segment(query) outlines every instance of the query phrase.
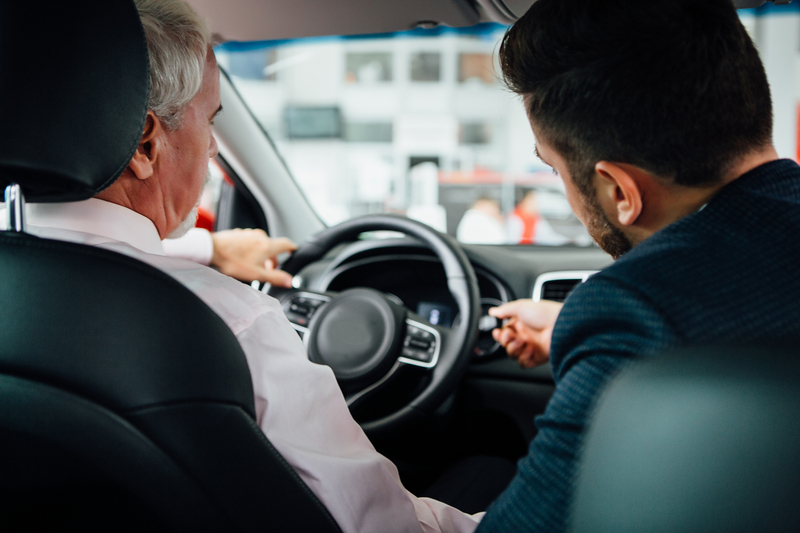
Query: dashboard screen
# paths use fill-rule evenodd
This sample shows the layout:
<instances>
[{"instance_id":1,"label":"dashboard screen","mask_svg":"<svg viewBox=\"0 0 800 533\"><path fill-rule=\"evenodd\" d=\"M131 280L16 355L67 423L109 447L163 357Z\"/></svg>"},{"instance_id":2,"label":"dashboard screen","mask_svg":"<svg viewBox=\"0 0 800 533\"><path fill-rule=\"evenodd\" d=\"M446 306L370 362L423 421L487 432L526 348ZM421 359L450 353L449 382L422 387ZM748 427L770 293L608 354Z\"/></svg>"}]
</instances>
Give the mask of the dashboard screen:
<instances>
[{"instance_id":1,"label":"dashboard screen","mask_svg":"<svg viewBox=\"0 0 800 533\"><path fill-rule=\"evenodd\" d=\"M434 325L438 325L444 327L451 327L453 318L451 308L448 306L431 302L419 302L417 309L417 314L424 318Z\"/></svg>"}]
</instances>

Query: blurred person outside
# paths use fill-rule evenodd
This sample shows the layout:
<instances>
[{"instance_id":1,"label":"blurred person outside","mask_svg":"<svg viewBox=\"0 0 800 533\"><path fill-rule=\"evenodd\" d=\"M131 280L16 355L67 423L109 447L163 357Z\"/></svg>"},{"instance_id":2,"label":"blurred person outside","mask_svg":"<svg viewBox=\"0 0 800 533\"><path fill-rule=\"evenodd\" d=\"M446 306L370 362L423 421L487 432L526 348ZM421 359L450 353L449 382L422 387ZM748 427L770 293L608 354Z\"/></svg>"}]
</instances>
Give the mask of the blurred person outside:
<instances>
[{"instance_id":1,"label":"blurred person outside","mask_svg":"<svg viewBox=\"0 0 800 533\"><path fill-rule=\"evenodd\" d=\"M508 243L513 244L521 244L562 245L568 243L570 239L556 232L541 214L539 209L537 193L533 189L526 192L522 199L506 219L506 228Z\"/></svg>"},{"instance_id":2,"label":"blurred person outside","mask_svg":"<svg viewBox=\"0 0 800 533\"><path fill-rule=\"evenodd\" d=\"M476 200L463 216L458 225L456 235L458 242L472 244L505 244L506 238L502 213L499 203L495 199L483 196Z\"/></svg>"}]
</instances>

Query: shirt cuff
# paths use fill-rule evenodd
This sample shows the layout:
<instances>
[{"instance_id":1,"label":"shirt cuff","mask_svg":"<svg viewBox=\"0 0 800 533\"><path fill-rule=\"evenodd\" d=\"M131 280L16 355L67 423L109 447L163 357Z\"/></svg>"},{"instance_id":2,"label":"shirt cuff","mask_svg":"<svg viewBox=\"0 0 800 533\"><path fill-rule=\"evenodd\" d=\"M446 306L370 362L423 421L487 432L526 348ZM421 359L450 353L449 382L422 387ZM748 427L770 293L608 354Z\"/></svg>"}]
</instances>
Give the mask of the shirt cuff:
<instances>
[{"instance_id":1,"label":"shirt cuff","mask_svg":"<svg viewBox=\"0 0 800 533\"><path fill-rule=\"evenodd\" d=\"M192 228L182 237L175 239L166 239L162 241L165 255L170 257L188 260L205 265L209 265L213 256L213 242L211 234L208 230L200 228Z\"/></svg>"}]
</instances>

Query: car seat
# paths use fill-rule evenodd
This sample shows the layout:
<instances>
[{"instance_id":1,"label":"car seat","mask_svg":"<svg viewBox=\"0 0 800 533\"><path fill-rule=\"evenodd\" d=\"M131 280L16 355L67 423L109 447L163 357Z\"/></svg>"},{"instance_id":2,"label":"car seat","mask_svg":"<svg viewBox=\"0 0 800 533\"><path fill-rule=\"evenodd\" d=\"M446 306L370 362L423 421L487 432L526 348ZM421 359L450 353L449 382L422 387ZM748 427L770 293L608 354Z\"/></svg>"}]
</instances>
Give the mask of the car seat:
<instances>
[{"instance_id":1,"label":"car seat","mask_svg":"<svg viewBox=\"0 0 800 533\"><path fill-rule=\"evenodd\" d=\"M636 364L612 383L601 398L590 425L577 482L571 531L578 533L629 532L777 532L800 531L800 387L800 363L795 346L767 348L763 345L751 347L687 349Z\"/></svg>"},{"instance_id":2,"label":"car seat","mask_svg":"<svg viewBox=\"0 0 800 533\"><path fill-rule=\"evenodd\" d=\"M0 107L4 118L0 146L0 186L6 190L9 231L0 232L0 524L2 531L80 528L85 531L341 531L330 514L270 443L256 424L252 384L245 357L233 333L199 298L166 274L134 259L94 247L33 237L24 232L24 198L35 203L87 200L113 182L126 167L141 136L149 95L149 59L139 16L131 0L90 0L75 2L28 1L0 3Z\"/></svg>"}]
</instances>

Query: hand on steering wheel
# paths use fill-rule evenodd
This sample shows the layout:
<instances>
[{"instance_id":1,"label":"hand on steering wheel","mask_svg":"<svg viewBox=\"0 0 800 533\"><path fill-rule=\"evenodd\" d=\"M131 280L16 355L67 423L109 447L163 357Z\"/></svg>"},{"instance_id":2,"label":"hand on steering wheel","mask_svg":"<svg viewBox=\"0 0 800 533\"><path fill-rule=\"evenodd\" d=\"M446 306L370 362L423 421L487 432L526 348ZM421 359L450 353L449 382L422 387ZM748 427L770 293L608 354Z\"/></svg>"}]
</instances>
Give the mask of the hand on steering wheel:
<instances>
[{"instance_id":1,"label":"hand on steering wheel","mask_svg":"<svg viewBox=\"0 0 800 533\"><path fill-rule=\"evenodd\" d=\"M354 241L362 232L384 230L402 232L419 240L436 254L445 271L449 291L457 304L461 322L455 330L434 326L377 290L362 288L350 289L337 294L298 289L270 288L269 293L279 299L289 320L302 335L312 361L331 366L352 409L377 398L390 387L394 377L405 367L419 372L419 393L397 410L362 423L366 431L393 429L419 416L433 412L457 387L469 362L480 316L480 298L474 270L459 244L452 238L416 221L396 215L369 215L350 220L321 232L302 245L281 267L285 271L293 275L309 264L320 259L338 243Z\"/></svg>"}]
</instances>

